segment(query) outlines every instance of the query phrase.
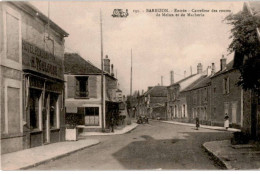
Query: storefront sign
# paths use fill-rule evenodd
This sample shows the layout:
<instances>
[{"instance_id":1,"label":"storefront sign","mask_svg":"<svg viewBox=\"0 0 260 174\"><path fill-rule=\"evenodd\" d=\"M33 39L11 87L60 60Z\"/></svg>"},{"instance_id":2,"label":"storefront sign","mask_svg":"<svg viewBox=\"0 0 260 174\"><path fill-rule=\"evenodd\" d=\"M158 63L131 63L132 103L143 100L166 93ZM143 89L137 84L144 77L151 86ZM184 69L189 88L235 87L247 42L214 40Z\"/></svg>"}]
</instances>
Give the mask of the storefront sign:
<instances>
[{"instance_id":1,"label":"storefront sign","mask_svg":"<svg viewBox=\"0 0 260 174\"><path fill-rule=\"evenodd\" d=\"M26 69L35 71L52 77L60 79L63 79L63 73L62 60L58 58L54 57L54 55L43 50L23 40L22 43L22 51L23 67L24 71Z\"/></svg>"}]
</instances>

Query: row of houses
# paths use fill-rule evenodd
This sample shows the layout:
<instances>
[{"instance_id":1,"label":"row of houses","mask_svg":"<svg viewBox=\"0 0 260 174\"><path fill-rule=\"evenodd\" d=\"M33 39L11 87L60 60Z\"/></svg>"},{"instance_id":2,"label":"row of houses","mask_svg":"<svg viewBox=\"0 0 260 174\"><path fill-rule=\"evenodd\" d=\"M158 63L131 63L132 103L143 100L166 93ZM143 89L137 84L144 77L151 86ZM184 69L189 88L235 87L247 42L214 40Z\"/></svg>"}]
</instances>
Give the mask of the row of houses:
<instances>
[{"instance_id":1,"label":"row of houses","mask_svg":"<svg viewBox=\"0 0 260 174\"><path fill-rule=\"evenodd\" d=\"M226 58L223 55L220 61L220 70L216 72L215 64L213 63L204 70L201 62L197 66L197 73L184 78L174 83L174 75L173 71L170 72L171 76L171 84L168 86L160 86L148 87L147 92L135 96L136 99L133 105L137 115L145 115L152 118L194 123L196 117L198 117L201 124L216 126L224 126L224 118L226 114L229 115L230 127L242 129L242 131L254 137L260 137L260 92L249 90L246 91L236 84L241 76L238 68L243 65L243 55L235 54L234 59L228 63ZM243 10L257 14L259 13L258 4L254 2L249 3L245 3ZM159 92L162 95L158 95Z\"/></svg>"},{"instance_id":2,"label":"row of houses","mask_svg":"<svg viewBox=\"0 0 260 174\"><path fill-rule=\"evenodd\" d=\"M104 97L104 120L101 120L101 70L88 61L84 59L77 54L65 54L65 38L70 35L28 2L2 2L0 5L0 74L0 88L1 132L1 154L7 153L29 148L65 140L65 128L66 114L76 114L80 116L81 122L79 125L86 129L91 128L100 130L101 126L108 127L108 117L114 114L110 112L118 112L119 102L122 101L122 91L118 89L117 80L113 75L113 66L111 67L109 58L104 59L104 89L103 93Z\"/></svg>"}]
</instances>

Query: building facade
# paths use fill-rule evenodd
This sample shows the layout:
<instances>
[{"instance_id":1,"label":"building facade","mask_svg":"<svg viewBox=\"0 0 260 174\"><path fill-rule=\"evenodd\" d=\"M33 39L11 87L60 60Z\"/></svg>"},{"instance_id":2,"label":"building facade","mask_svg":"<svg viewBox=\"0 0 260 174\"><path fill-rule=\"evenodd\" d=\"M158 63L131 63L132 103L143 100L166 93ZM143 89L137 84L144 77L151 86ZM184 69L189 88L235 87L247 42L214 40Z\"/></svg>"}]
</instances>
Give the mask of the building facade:
<instances>
[{"instance_id":1,"label":"building facade","mask_svg":"<svg viewBox=\"0 0 260 174\"><path fill-rule=\"evenodd\" d=\"M66 92L65 98L66 114L70 114L72 113L77 114L81 117L82 121L78 127L84 128L85 130L89 130L88 129L101 131L103 123L104 128L108 128L111 116L118 114L119 105L118 101L117 92L118 91L117 84L117 80L111 72L110 74L110 61L107 56L104 60L104 79L103 83L104 109L104 116L103 121L101 113L102 111L101 100L101 70L75 53L65 53L65 79L66 83L65 86Z\"/></svg>"},{"instance_id":2,"label":"building facade","mask_svg":"<svg viewBox=\"0 0 260 174\"><path fill-rule=\"evenodd\" d=\"M65 137L64 116L64 102L63 97L64 89L63 70L64 52L64 37L69 36L66 32L50 20L28 2L2 2L0 6L1 30L0 34L1 42L1 76L1 153L6 153L37 146L54 142L63 141Z\"/></svg>"}]
</instances>

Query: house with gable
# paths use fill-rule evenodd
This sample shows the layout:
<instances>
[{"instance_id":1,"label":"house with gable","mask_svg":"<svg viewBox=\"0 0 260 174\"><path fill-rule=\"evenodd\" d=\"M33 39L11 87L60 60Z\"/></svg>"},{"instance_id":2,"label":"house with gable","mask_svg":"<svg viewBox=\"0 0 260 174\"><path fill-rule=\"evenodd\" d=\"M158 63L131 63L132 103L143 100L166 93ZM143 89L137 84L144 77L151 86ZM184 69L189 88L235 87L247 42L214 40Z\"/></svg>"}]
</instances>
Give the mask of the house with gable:
<instances>
[{"instance_id":1,"label":"house with gable","mask_svg":"<svg viewBox=\"0 0 260 174\"><path fill-rule=\"evenodd\" d=\"M117 116L119 108L119 100L121 92L118 88L118 80L114 76L112 66L110 68L110 61L107 55L104 61L104 82L103 80L104 89L103 93L104 99L104 117L102 121L101 112L101 75L102 71L90 62L86 60L79 55L75 53L65 53L65 59L64 63L65 67L65 98L66 114L77 114L80 118L80 125L77 127L83 128L83 131L102 131L102 123L105 129L109 129L110 118L113 116Z\"/></svg>"},{"instance_id":2,"label":"house with gable","mask_svg":"<svg viewBox=\"0 0 260 174\"><path fill-rule=\"evenodd\" d=\"M177 82L173 83L169 86L167 88L167 119L175 120L179 120L180 119L184 121L188 122L188 117L187 102L185 93L182 93L182 91L186 89L186 88L204 75L202 70L203 68L201 63L200 62L197 66L197 74L193 74Z\"/></svg>"}]
</instances>

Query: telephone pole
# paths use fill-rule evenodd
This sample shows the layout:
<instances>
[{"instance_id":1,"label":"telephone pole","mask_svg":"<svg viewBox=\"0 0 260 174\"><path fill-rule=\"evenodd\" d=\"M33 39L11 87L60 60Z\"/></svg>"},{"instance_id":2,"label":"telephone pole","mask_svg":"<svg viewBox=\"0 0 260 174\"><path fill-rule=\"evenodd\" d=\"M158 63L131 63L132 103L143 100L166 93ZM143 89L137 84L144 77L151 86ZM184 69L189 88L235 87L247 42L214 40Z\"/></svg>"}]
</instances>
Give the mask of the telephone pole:
<instances>
[{"instance_id":1,"label":"telephone pole","mask_svg":"<svg viewBox=\"0 0 260 174\"><path fill-rule=\"evenodd\" d=\"M104 82L103 77L104 76L103 69L104 69L103 64L103 35L102 31L103 33L102 28L102 13L100 8L100 26L101 42L101 117L102 121L101 122L102 128L102 132L104 132L105 131L104 126L104 91L103 80Z\"/></svg>"},{"instance_id":2,"label":"telephone pole","mask_svg":"<svg viewBox=\"0 0 260 174\"><path fill-rule=\"evenodd\" d=\"M130 95L132 98L132 48L131 50L131 71L130 84Z\"/></svg>"}]
</instances>

